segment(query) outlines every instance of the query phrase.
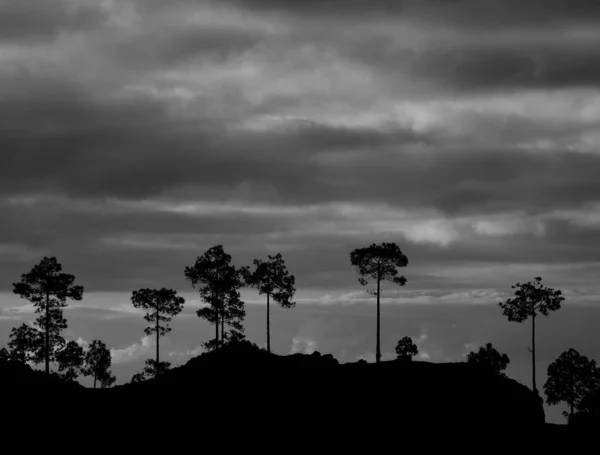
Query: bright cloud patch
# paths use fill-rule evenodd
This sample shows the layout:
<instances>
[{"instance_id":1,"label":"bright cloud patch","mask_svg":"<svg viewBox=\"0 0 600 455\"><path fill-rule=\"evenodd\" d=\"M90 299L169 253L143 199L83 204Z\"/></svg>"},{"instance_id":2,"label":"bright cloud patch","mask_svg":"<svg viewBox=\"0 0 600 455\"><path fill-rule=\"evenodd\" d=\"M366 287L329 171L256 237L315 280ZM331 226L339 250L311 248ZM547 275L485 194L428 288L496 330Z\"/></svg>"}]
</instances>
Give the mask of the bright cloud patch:
<instances>
[{"instance_id":1,"label":"bright cloud patch","mask_svg":"<svg viewBox=\"0 0 600 455\"><path fill-rule=\"evenodd\" d=\"M156 345L156 339L153 337L144 336L139 343L135 343L124 348L111 348L111 356L113 364L127 363L131 363L148 356Z\"/></svg>"},{"instance_id":2,"label":"bright cloud patch","mask_svg":"<svg viewBox=\"0 0 600 455\"><path fill-rule=\"evenodd\" d=\"M451 223L434 220L412 226L407 231L405 235L408 240L417 243L430 243L439 245L446 247L458 239L459 235L457 231L452 227Z\"/></svg>"},{"instance_id":3,"label":"bright cloud patch","mask_svg":"<svg viewBox=\"0 0 600 455\"><path fill-rule=\"evenodd\" d=\"M540 220L522 218L517 215L513 215L513 218L502 218L494 220L476 221L473 226L475 232L480 235L489 236L504 236L522 234L530 234L538 236L544 236L546 229L545 224Z\"/></svg>"},{"instance_id":4,"label":"bright cloud patch","mask_svg":"<svg viewBox=\"0 0 600 455\"><path fill-rule=\"evenodd\" d=\"M292 340L292 346L289 354L294 354L298 353L305 354L311 354L316 351L317 345L316 341L314 340L302 337L294 337Z\"/></svg>"},{"instance_id":5,"label":"bright cloud patch","mask_svg":"<svg viewBox=\"0 0 600 455\"><path fill-rule=\"evenodd\" d=\"M177 360L177 361L186 360L190 358L198 356L204 353L205 351L204 347L198 345L197 347L183 351L172 351L168 353L168 356Z\"/></svg>"}]
</instances>

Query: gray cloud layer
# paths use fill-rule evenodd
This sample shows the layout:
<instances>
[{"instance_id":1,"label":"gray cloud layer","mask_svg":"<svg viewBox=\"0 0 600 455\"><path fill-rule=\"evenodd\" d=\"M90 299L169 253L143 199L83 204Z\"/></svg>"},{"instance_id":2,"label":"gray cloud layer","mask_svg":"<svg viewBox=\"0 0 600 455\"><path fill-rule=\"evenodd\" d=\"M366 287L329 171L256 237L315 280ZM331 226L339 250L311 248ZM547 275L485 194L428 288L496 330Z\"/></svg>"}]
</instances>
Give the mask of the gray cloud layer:
<instances>
[{"instance_id":1,"label":"gray cloud layer","mask_svg":"<svg viewBox=\"0 0 600 455\"><path fill-rule=\"evenodd\" d=\"M543 24L550 22L588 21L598 17L600 9L594 0L531 0L527 2L515 0L343 0L229 0L233 3L252 8L276 10L295 13L310 13L318 15L326 13L358 15L360 17L366 14L382 14L417 20L466 25L481 27L493 24L509 25L516 24Z\"/></svg>"},{"instance_id":2,"label":"gray cloud layer","mask_svg":"<svg viewBox=\"0 0 600 455\"><path fill-rule=\"evenodd\" d=\"M483 265L525 264L557 275L565 285L575 286L576 266L595 271L598 246L598 199L600 99L597 90L598 7L593 2L357 1L244 1L208 2L136 0L105 2L55 0L1 3L0 23L11 23L0 37L0 190L2 271L26 268L41 254L55 254L71 264L92 288L125 290L160 277L173 286L184 286L179 270L210 245L223 242L243 262L272 251L284 251L307 287L338 290L357 285L346 264L349 249L378 239L402 242L411 256L412 280L431 293L470 285L468 278L442 276L452 266L473 274ZM481 279L481 288L507 286L508 271ZM559 263L568 268L561 274L554 269Z\"/></svg>"},{"instance_id":3,"label":"gray cloud layer","mask_svg":"<svg viewBox=\"0 0 600 455\"><path fill-rule=\"evenodd\" d=\"M87 31L96 27L100 27L106 19L106 15L99 2L68 0L1 0L0 5L0 40L9 42L34 41L41 41L56 38L59 34L67 32Z\"/></svg>"},{"instance_id":4,"label":"gray cloud layer","mask_svg":"<svg viewBox=\"0 0 600 455\"><path fill-rule=\"evenodd\" d=\"M87 291L83 306L69 310L69 339L104 339L120 359L115 371L123 382L138 370L152 343L142 338L143 319L123 309L133 288L165 286L192 293L182 271L210 246L223 244L238 266L280 251L297 279L299 307L293 312L274 313L273 338L277 352L331 352L343 361L372 357L374 341L372 300L361 288L348 258L351 250L374 242L397 241L409 259L406 288L384 287L384 353L389 356L399 335L413 336L431 361L459 360L466 350L489 340L511 356L510 375L529 384L528 330L501 317L496 303L511 293L510 285L542 276L547 285L563 290L569 305L540 325L539 375L552 359L571 346L596 359L600 354L597 333L600 261L600 62L598 58L600 6L596 0L218 0L0 0L0 278L0 346L13 326L28 317L10 293L13 283L45 255L54 255ZM193 355L210 330L197 321L190 306L177 322L167 346L178 363ZM262 307L250 305L246 326L250 340L264 340Z\"/></svg>"}]
</instances>

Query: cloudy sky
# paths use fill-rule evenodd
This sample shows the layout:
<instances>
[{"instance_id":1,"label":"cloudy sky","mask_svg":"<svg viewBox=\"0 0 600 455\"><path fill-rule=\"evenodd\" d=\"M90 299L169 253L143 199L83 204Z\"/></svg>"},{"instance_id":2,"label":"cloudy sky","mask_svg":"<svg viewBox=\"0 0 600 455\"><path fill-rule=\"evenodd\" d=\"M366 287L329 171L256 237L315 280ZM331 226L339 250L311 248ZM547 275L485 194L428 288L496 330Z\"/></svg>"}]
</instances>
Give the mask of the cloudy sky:
<instances>
[{"instance_id":1,"label":"cloudy sky","mask_svg":"<svg viewBox=\"0 0 600 455\"><path fill-rule=\"evenodd\" d=\"M273 311L273 347L277 353L329 351L342 362L374 358L374 305L357 281L348 256L352 249L384 241L397 242L409 259L406 288L384 287L382 347L389 359L397 340L406 334L418 340L423 360L459 362L467 351L489 341L512 358L508 374L529 385L529 326L506 322L497 303L511 294L511 285L541 276L546 285L562 290L567 298L562 310L539 322L539 388L544 384L546 365L570 346L600 361L600 287L596 281L600 273L600 3L591 0L0 0L0 341L4 345L11 327L31 319L31 307L12 294L12 284L45 255L55 256L85 289L84 300L67 311L69 339L102 339L111 347L119 384L129 380L152 350L153 340L143 338L144 319L128 304L131 291L142 287L173 287L189 300L184 314L177 317L163 351L176 364L185 363L213 331L194 315L199 303L182 271L209 247L221 243L239 266L281 251L298 284L297 309ZM264 344L264 307L255 293L248 291L247 336L255 343Z\"/></svg>"}]
</instances>

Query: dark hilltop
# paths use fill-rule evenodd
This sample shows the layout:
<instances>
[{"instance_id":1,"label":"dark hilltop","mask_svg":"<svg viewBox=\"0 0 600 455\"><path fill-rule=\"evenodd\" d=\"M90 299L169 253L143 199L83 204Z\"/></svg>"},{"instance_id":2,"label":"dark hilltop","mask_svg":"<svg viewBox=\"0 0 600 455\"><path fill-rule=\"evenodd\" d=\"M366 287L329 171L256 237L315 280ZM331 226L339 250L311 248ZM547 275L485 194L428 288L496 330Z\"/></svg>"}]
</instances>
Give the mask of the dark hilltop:
<instances>
[{"instance_id":1,"label":"dark hilltop","mask_svg":"<svg viewBox=\"0 0 600 455\"><path fill-rule=\"evenodd\" d=\"M39 394L44 391L60 397L63 409L88 408L95 411L86 416L86 421L101 425L113 425L120 420L134 426L142 411L160 415L161 425L169 425L169 417L201 412L204 428L235 415L266 414L276 417L269 420L270 430L285 429L292 422L310 422L311 427L359 429L363 435L384 433L399 428L440 428L455 424L465 428L484 427L539 432L560 427L545 424L542 400L527 387L507 377L494 374L468 363L437 364L417 361L403 362L398 360L372 364L363 361L341 364L331 356L318 353L281 356L266 352L248 341L228 344L219 350L202 354L154 379L103 389L89 389L31 369L27 366L7 362L0 364L0 385L4 391L11 389L21 404L39 401ZM263 425L259 417L254 420L244 419L246 427Z\"/></svg>"}]
</instances>

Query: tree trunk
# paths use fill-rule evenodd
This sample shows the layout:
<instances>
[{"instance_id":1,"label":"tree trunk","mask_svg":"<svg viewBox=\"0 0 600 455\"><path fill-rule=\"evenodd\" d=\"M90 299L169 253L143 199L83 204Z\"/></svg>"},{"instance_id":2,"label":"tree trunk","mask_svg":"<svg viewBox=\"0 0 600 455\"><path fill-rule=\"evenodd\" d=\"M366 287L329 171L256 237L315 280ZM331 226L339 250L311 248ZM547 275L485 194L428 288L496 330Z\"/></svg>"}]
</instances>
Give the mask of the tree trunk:
<instances>
[{"instance_id":1,"label":"tree trunk","mask_svg":"<svg viewBox=\"0 0 600 455\"><path fill-rule=\"evenodd\" d=\"M97 376L96 372L94 372L94 389L96 389L96 384Z\"/></svg>"},{"instance_id":2,"label":"tree trunk","mask_svg":"<svg viewBox=\"0 0 600 455\"><path fill-rule=\"evenodd\" d=\"M535 346L535 317L536 317L535 313L533 313L532 320L532 375L533 391L537 394L539 394L537 389L536 382L536 369Z\"/></svg>"},{"instance_id":3,"label":"tree trunk","mask_svg":"<svg viewBox=\"0 0 600 455\"><path fill-rule=\"evenodd\" d=\"M156 358L155 375L155 379L158 375L159 371L159 363L160 365L159 358L159 315L158 308L157 306L156 315L156 332L157 336L156 345Z\"/></svg>"},{"instance_id":4,"label":"tree trunk","mask_svg":"<svg viewBox=\"0 0 600 455\"><path fill-rule=\"evenodd\" d=\"M50 342L49 338L50 332L50 326L49 303L49 294L50 293L46 292L46 321L45 326L46 337L45 344L46 348L45 359L45 366L46 374L50 374Z\"/></svg>"},{"instance_id":5,"label":"tree trunk","mask_svg":"<svg viewBox=\"0 0 600 455\"><path fill-rule=\"evenodd\" d=\"M271 294L267 293L267 350L269 353L271 352L270 347L270 295Z\"/></svg>"},{"instance_id":6,"label":"tree trunk","mask_svg":"<svg viewBox=\"0 0 600 455\"><path fill-rule=\"evenodd\" d=\"M215 328L216 330L215 335L215 349L218 349L219 345L219 311L218 304L219 303L215 302L215 308L214 306L215 314Z\"/></svg>"},{"instance_id":7,"label":"tree trunk","mask_svg":"<svg viewBox=\"0 0 600 455\"><path fill-rule=\"evenodd\" d=\"M380 363L381 356L380 345L380 274L378 269L377 284L377 331L376 354L376 363Z\"/></svg>"},{"instance_id":8,"label":"tree trunk","mask_svg":"<svg viewBox=\"0 0 600 455\"><path fill-rule=\"evenodd\" d=\"M221 302L221 310L222 308L221 315L221 343L223 344L225 340L224 330L225 310L225 304L224 297Z\"/></svg>"},{"instance_id":9,"label":"tree trunk","mask_svg":"<svg viewBox=\"0 0 600 455\"><path fill-rule=\"evenodd\" d=\"M216 313L216 317L215 326L216 330L215 335L215 349L219 347L219 315L217 311Z\"/></svg>"},{"instance_id":10,"label":"tree trunk","mask_svg":"<svg viewBox=\"0 0 600 455\"><path fill-rule=\"evenodd\" d=\"M569 423L570 423L574 413L575 392L573 377L571 376L570 384L571 394L570 392L569 402L570 410Z\"/></svg>"}]
</instances>

